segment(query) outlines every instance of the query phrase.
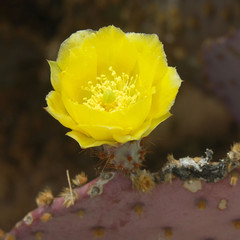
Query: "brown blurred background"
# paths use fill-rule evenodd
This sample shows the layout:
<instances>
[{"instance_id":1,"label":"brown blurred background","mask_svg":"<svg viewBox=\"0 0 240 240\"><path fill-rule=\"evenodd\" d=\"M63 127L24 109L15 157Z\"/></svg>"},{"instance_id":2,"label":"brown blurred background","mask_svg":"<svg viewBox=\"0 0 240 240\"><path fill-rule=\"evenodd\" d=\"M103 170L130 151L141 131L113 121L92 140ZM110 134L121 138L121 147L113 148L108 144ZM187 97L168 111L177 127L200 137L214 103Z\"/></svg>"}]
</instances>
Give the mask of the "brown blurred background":
<instances>
[{"instance_id":1,"label":"brown blurred background","mask_svg":"<svg viewBox=\"0 0 240 240\"><path fill-rule=\"evenodd\" d=\"M91 180L96 176L94 168L98 164L93 150L82 151L74 140L64 135L68 131L43 110L47 93L52 89L49 78L49 69L46 59L55 60L61 42L77 30L90 28L97 30L103 26L113 24L127 32L132 31L158 34L160 39L164 44L170 66L177 66L177 70L184 81L172 111L173 117L160 125L146 140L148 146L147 165L153 171L157 171L165 160L168 153L173 153L176 158L188 155L192 156L203 155L206 148L214 149L216 159L223 156L233 142L239 140L239 127L223 103L215 95L208 80L204 75L204 67L201 61L201 52L202 44L210 38L218 38L240 27L240 1L236 0L128 0L13 0L10 1L0 1L0 213L0 228L7 231L29 211L36 207L35 200L37 193L47 186L51 187L54 193L58 194L62 188L67 185L66 168L70 171L72 177L80 171L85 171Z\"/></svg>"}]
</instances>

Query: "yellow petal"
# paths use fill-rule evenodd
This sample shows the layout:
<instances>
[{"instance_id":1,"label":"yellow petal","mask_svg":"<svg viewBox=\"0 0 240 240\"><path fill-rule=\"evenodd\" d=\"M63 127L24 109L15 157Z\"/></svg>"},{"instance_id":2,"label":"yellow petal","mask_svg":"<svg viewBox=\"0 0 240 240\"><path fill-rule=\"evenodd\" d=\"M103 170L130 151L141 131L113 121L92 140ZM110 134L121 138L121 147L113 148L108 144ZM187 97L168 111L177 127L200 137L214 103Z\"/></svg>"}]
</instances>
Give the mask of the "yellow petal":
<instances>
[{"instance_id":1,"label":"yellow petal","mask_svg":"<svg viewBox=\"0 0 240 240\"><path fill-rule=\"evenodd\" d=\"M115 145L117 143L108 140L104 141L106 140L99 141L93 138L87 136L79 132L75 131L72 131L65 134L71 137L77 141L81 147L82 148L86 148L99 146L105 144L111 145Z\"/></svg>"},{"instance_id":2,"label":"yellow petal","mask_svg":"<svg viewBox=\"0 0 240 240\"><path fill-rule=\"evenodd\" d=\"M96 34L96 38L89 41L89 44L92 44L96 49L97 54L98 58L98 75L105 74L108 70L109 66L112 66L116 73L120 75L123 72L130 75L133 73L136 65L137 56L137 52L134 45L128 40L124 32L120 29L113 26L107 26L109 27L104 27L99 30Z\"/></svg>"},{"instance_id":3,"label":"yellow petal","mask_svg":"<svg viewBox=\"0 0 240 240\"><path fill-rule=\"evenodd\" d=\"M78 31L75 33L74 33L67 39L61 44L58 55L57 60L57 62L61 70L65 70L66 66L68 65L69 55L72 49L73 49L76 47L80 47L86 39L93 37L95 34L96 33L92 30L81 30L83 31Z\"/></svg>"},{"instance_id":4,"label":"yellow petal","mask_svg":"<svg viewBox=\"0 0 240 240\"><path fill-rule=\"evenodd\" d=\"M60 78L59 80L59 75L61 72L61 70L58 65L55 61L48 61L49 65L50 65L51 73L51 83L53 87L56 91L60 91L61 87Z\"/></svg>"},{"instance_id":5,"label":"yellow petal","mask_svg":"<svg viewBox=\"0 0 240 240\"><path fill-rule=\"evenodd\" d=\"M70 57L69 64L64 71L60 74L60 78L62 86L62 92L63 92L74 101L82 102L84 97L88 96L89 92L84 89L88 86L89 81L95 82L97 75L97 57L96 52L94 48L86 49L76 48L71 51Z\"/></svg>"},{"instance_id":6,"label":"yellow petal","mask_svg":"<svg viewBox=\"0 0 240 240\"><path fill-rule=\"evenodd\" d=\"M134 44L138 52L144 55L149 58L155 57L159 57L163 59L166 63L166 56L163 49L163 45L159 40L158 36L156 34L152 34L134 33L127 33L126 36L129 40L131 42Z\"/></svg>"},{"instance_id":7,"label":"yellow petal","mask_svg":"<svg viewBox=\"0 0 240 240\"><path fill-rule=\"evenodd\" d=\"M155 95L153 93L152 108L149 117L150 118L159 118L167 113L170 109L174 103L176 95L181 84L181 80L175 68L169 67L168 66L168 70L164 77L161 80L158 76L158 72L156 72L155 81L157 82Z\"/></svg>"},{"instance_id":8,"label":"yellow petal","mask_svg":"<svg viewBox=\"0 0 240 240\"><path fill-rule=\"evenodd\" d=\"M152 76L155 71L155 68L158 67L158 74L159 79L164 76L167 70L167 61L166 56L163 49L163 45L159 40L158 36L155 34L149 34L131 33L127 33L126 35L130 42L133 43L136 48L138 52L138 61L140 65L139 68L140 73L138 74L142 74L141 81L142 84L145 85L149 83L149 81L150 81L152 85Z\"/></svg>"},{"instance_id":9,"label":"yellow petal","mask_svg":"<svg viewBox=\"0 0 240 240\"><path fill-rule=\"evenodd\" d=\"M142 56L139 56L138 61L138 65L137 63L138 68L138 72L139 78L135 85L136 85L136 87L140 92L143 95L147 95L150 91L152 94L152 90L156 87L153 87L153 83L155 72L156 72L157 60L151 64Z\"/></svg>"},{"instance_id":10,"label":"yellow petal","mask_svg":"<svg viewBox=\"0 0 240 240\"><path fill-rule=\"evenodd\" d=\"M78 103L73 101L66 96L63 95L63 101L66 108L69 113L73 118L79 125L102 126L127 129L131 129L133 131L143 124L149 113L151 106L151 96L149 96L144 99L139 100L137 103L127 107L127 108L122 111L110 112L104 111L100 111Z\"/></svg>"},{"instance_id":11,"label":"yellow petal","mask_svg":"<svg viewBox=\"0 0 240 240\"><path fill-rule=\"evenodd\" d=\"M56 119L64 126L73 129L77 129L77 124L67 112L62 102L61 97L59 93L55 91L51 91L47 96L46 98L47 104L46 110Z\"/></svg>"},{"instance_id":12,"label":"yellow petal","mask_svg":"<svg viewBox=\"0 0 240 240\"><path fill-rule=\"evenodd\" d=\"M115 134L113 136L116 141L122 143L129 141L136 140L138 140L147 136L162 122L171 116L171 115L172 114L168 113L163 116L157 119L150 120L146 120L136 131L131 132L127 134L123 132L118 132Z\"/></svg>"},{"instance_id":13,"label":"yellow petal","mask_svg":"<svg viewBox=\"0 0 240 240\"><path fill-rule=\"evenodd\" d=\"M124 132L116 132L113 136L114 138L117 142L124 143L128 141L139 140L141 138L142 138L143 133L149 128L150 122L151 121L144 121L144 122L139 128L134 131L129 132L128 134L124 134Z\"/></svg>"},{"instance_id":14,"label":"yellow petal","mask_svg":"<svg viewBox=\"0 0 240 240\"><path fill-rule=\"evenodd\" d=\"M91 138L95 139L97 141L107 141L116 142L122 142L117 140L115 137L116 136L129 136L130 138L132 137L128 134L132 131L129 129L125 129L114 127L100 126L82 125L78 125L79 127L80 128L87 132L87 134L84 134ZM125 140L124 142L126 142Z\"/></svg>"}]
</instances>

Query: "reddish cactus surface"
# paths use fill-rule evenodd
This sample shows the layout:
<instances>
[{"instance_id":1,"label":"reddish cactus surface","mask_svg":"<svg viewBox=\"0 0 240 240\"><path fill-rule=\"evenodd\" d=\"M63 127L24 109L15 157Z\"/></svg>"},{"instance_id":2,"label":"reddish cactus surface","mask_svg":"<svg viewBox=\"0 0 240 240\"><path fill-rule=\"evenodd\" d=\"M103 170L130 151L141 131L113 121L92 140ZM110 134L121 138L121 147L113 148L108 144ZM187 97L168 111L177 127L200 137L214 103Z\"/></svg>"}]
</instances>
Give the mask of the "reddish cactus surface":
<instances>
[{"instance_id":1,"label":"reddish cactus surface","mask_svg":"<svg viewBox=\"0 0 240 240\"><path fill-rule=\"evenodd\" d=\"M239 125L240 123L240 85L240 80L238 76L240 75L240 44L239 46L240 38L240 31L238 31L233 33L227 37L221 38L216 41L213 41L206 45L203 50L203 57L204 69L207 77L211 84L213 89L217 95L221 98L237 121Z\"/></svg>"},{"instance_id":2,"label":"reddish cactus surface","mask_svg":"<svg viewBox=\"0 0 240 240\"><path fill-rule=\"evenodd\" d=\"M166 239L179 240L214 240L240 239L240 209L239 205L240 199L240 182L236 182L239 169L234 172L233 177L229 176L215 183L207 183L200 180L196 180L185 182L176 178L170 183L160 183L155 186L150 193L143 193L133 189L131 181L121 173L107 173L80 188L75 189L78 198L74 204L67 209L64 205L64 197L56 198L50 206L40 207L30 213L21 221L6 235L5 240L36 240L64 240L68 239L75 240L88 240L100 238L106 240L144 240L148 239L153 240L162 240Z\"/></svg>"}]
</instances>

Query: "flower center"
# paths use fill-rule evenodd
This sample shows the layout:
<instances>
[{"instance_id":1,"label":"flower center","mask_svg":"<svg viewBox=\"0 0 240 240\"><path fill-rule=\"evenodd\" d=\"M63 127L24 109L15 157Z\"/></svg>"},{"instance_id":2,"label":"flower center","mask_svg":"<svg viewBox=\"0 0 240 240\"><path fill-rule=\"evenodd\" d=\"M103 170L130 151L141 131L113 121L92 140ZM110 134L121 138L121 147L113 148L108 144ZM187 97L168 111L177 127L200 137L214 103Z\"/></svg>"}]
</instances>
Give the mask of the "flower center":
<instances>
[{"instance_id":1,"label":"flower center","mask_svg":"<svg viewBox=\"0 0 240 240\"><path fill-rule=\"evenodd\" d=\"M104 103L105 102L106 104L110 104L114 102L116 98L116 97L113 91L111 90L108 90L104 91L102 99Z\"/></svg>"},{"instance_id":2,"label":"flower center","mask_svg":"<svg viewBox=\"0 0 240 240\"><path fill-rule=\"evenodd\" d=\"M87 87L83 89L85 90L90 91L91 95L88 99L87 97L83 98L83 104L91 108L102 111L112 112L121 110L128 107L132 104L136 103L137 100L140 94L135 85L138 77L138 75L130 76L124 72L120 75L116 75L118 74L113 70L112 66L110 66L108 75L103 74L96 78L97 82L98 83L94 84L90 80Z\"/></svg>"}]
</instances>

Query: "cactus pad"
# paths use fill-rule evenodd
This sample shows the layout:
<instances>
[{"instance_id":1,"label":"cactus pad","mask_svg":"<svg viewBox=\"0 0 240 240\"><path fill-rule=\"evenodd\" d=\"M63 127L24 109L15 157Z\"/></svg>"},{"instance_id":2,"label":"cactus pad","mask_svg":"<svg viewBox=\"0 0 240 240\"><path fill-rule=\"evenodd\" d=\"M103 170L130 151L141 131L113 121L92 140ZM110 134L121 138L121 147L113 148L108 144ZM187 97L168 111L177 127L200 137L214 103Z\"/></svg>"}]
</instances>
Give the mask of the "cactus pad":
<instances>
[{"instance_id":1,"label":"cactus pad","mask_svg":"<svg viewBox=\"0 0 240 240\"><path fill-rule=\"evenodd\" d=\"M240 30L230 34L229 36L221 38L215 41L212 41L205 45L203 49L203 65L206 76L210 82L211 86L214 91L221 99L226 105L236 120L239 125L240 123L240 85L240 80L238 76L240 75L240 44L239 46L240 38Z\"/></svg>"},{"instance_id":2,"label":"cactus pad","mask_svg":"<svg viewBox=\"0 0 240 240\"><path fill-rule=\"evenodd\" d=\"M110 240L144 240L148 239L155 240L163 240L167 239L176 240L217 240L240 239L240 215L239 206L240 196L238 176L240 171L239 167L239 143L232 148L226 159L228 168L224 170L233 169L225 177L224 173L221 178L217 175L215 183L207 183L204 177L195 178L190 174L190 178L186 180L180 180L181 176L185 176L187 171L195 168L201 171L200 166L203 165L211 170L218 162L211 162L211 152L207 151L205 157L192 159L188 157L186 159L176 160L170 159L163 169L169 176L169 171L179 167L178 178L174 174L170 182L158 176L163 175L163 170L152 175L156 185L148 192L141 192L133 188L134 181L122 173L114 172L103 173L96 179L79 188L73 190L76 197L73 205L66 207L64 203L64 197L57 198L49 205L41 206L28 214L5 236L5 240L63 240L67 239L76 240L93 240L97 239ZM131 173L132 175L151 174L144 170L140 170L136 173ZM186 171L182 172L184 165Z\"/></svg>"}]
</instances>

